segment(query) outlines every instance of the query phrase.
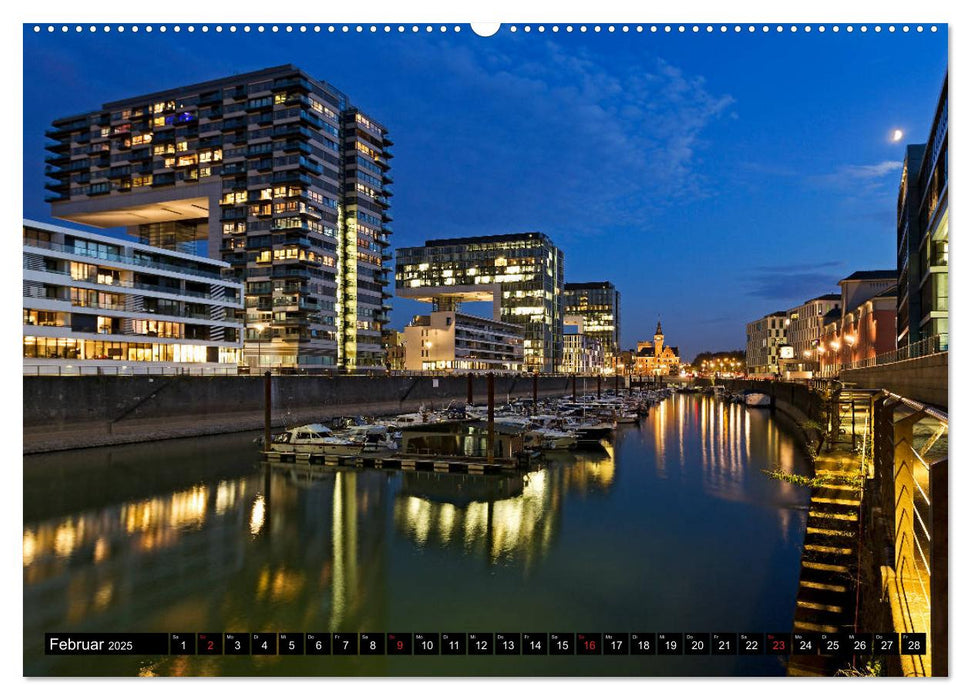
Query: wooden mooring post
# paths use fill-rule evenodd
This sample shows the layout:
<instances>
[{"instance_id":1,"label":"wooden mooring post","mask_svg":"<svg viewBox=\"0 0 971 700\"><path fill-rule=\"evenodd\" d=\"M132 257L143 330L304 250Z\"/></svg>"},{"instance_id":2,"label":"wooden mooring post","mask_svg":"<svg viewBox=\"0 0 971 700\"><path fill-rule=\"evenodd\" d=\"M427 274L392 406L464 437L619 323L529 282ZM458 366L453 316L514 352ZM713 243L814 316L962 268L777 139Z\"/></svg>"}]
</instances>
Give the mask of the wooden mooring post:
<instances>
[{"instance_id":1,"label":"wooden mooring post","mask_svg":"<svg viewBox=\"0 0 971 700\"><path fill-rule=\"evenodd\" d=\"M264 375L264 444L263 446L264 450L269 450L272 439L271 434L272 378L271 371L266 371Z\"/></svg>"},{"instance_id":2,"label":"wooden mooring post","mask_svg":"<svg viewBox=\"0 0 971 700\"><path fill-rule=\"evenodd\" d=\"M602 377L599 373L597 376L597 395L598 401L601 397L601 389Z\"/></svg>"},{"instance_id":3,"label":"wooden mooring post","mask_svg":"<svg viewBox=\"0 0 971 700\"><path fill-rule=\"evenodd\" d=\"M576 390L576 376L574 373L572 376L572 399L575 403L577 397Z\"/></svg>"},{"instance_id":4,"label":"wooden mooring post","mask_svg":"<svg viewBox=\"0 0 971 700\"><path fill-rule=\"evenodd\" d=\"M473 375L471 372L467 374L467 405L473 405Z\"/></svg>"},{"instance_id":5,"label":"wooden mooring post","mask_svg":"<svg viewBox=\"0 0 971 700\"><path fill-rule=\"evenodd\" d=\"M487 448L488 454L487 459L487 463L491 465L494 463L495 425L494 420L495 416L494 381L494 374L490 371L487 376L487 404L488 408L487 421Z\"/></svg>"},{"instance_id":6,"label":"wooden mooring post","mask_svg":"<svg viewBox=\"0 0 971 700\"><path fill-rule=\"evenodd\" d=\"M532 407L533 415L537 414L538 396L538 372L534 372L532 377L533 381L532 384L533 400Z\"/></svg>"}]
</instances>

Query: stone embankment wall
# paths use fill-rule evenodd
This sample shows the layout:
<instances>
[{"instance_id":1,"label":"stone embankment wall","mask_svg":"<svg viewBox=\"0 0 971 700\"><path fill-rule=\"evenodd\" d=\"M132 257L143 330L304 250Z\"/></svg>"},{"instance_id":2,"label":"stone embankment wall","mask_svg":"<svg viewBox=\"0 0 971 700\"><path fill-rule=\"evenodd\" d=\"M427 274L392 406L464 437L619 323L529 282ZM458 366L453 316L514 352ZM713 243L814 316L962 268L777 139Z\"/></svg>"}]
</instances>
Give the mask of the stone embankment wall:
<instances>
[{"instance_id":1,"label":"stone embankment wall","mask_svg":"<svg viewBox=\"0 0 971 700\"><path fill-rule=\"evenodd\" d=\"M263 422L264 377L122 377L95 376L89 377L27 377L23 378L24 453L261 429ZM418 410L422 406L435 410L453 403L464 406L467 396L467 377L274 376L272 382L272 423L277 427L342 416L393 414ZM510 398L532 397L533 377L496 376L495 381L495 401L500 404ZM537 394L541 397L569 395L573 388L569 377L539 377ZM486 403L487 377L480 375L474 378L473 397L476 404ZM596 393L596 380L577 378L577 393ZM603 382L603 391L613 386L609 381Z\"/></svg>"},{"instance_id":2,"label":"stone embankment wall","mask_svg":"<svg viewBox=\"0 0 971 700\"><path fill-rule=\"evenodd\" d=\"M948 405L948 351L928 356L865 368L841 371L839 379L845 383L851 383L861 388L885 389L895 394L928 404L947 409Z\"/></svg>"}]
</instances>

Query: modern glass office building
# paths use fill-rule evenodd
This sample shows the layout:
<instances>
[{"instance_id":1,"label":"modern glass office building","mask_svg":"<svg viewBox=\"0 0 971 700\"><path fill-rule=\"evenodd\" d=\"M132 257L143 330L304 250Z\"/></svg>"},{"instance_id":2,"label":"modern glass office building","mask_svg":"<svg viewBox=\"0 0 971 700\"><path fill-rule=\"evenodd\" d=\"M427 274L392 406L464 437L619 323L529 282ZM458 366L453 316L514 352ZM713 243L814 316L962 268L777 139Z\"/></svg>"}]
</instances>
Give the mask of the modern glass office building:
<instances>
[{"instance_id":1,"label":"modern glass office building","mask_svg":"<svg viewBox=\"0 0 971 700\"><path fill-rule=\"evenodd\" d=\"M897 211L897 348L924 340L938 337L941 349L947 349L949 328L948 259L949 231L948 198L948 80L945 76L934 115L927 143L907 146L902 172Z\"/></svg>"},{"instance_id":2,"label":"modern glass office building","mask_svg":"<svg viewBox=\"0 0 971 700\"><path fill-rule=\"evenodd\" d=\"M312 371L384 367L381 332L390 311L389 260L390 139L384 126L354 106L344 93L289 64L108 103L93 112L56 120L49 131L48 186L53 216L97 227L123 227L146 244L184 251L205 241L209 257L222 257L245 285L246 323L245 362L258 370L268 367Z\"/></svg>"},{"instance_id":3,"label":"modern glass office building","mask_svg":"<svg viewBox=\"0 0 971 700\"><path fill-rule=\"evenodd\" d=\"M586 283L566 283L564 287L564 313L568 316L580 316L583 320L583 334L599 340L603 351L603 367L613 368L613 359L620 350L620 294L611 282L588 282Z\"/></svg>"},{"instance_id":4,"label":"modern glass office building","mask_svg":"<svg viewBox=\"0 0 971 700\"><path fill-rule=\"evenodd\" d=\"M527 371L556 372L561 364L563 349L563 254L546 235L538 232L464 238L426 240L424 246L398 249L396 263L396 292L398 296L431 302L435 311L456 310L463 301L492 301L494 320L522 326L524 330L524 367Z\"/></svg>"},{"instance_id":5,"label":"modern glass office building","mask_svg":"<svg viewBox=\"0 0 971 700\"><path fill-rule=\"evenodd\" d=\"M78 230L24 220L23 231L23 363L25 375L108 373L122 374L175 372L236 374L242 347L242 284L232 279L227 263Z\"/></svg>"}]
</instances>

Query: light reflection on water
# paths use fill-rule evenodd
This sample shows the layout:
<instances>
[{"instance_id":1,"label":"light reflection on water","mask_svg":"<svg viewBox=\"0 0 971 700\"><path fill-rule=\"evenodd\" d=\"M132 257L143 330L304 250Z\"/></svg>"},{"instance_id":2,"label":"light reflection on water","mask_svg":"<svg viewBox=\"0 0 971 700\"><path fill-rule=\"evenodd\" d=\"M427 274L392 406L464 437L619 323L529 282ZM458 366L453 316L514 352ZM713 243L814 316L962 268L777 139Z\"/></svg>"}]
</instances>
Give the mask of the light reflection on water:
<instances>
[{"instance_id":1,"label":"light reflection on water","mask_svg":"<svg viewBox=\"0 0 971 700\"><path fill-rule=\"evenodd\" d=\"M787 631L791 624L807 493L798 486L766 478L761 470L776 467L800 473L806 468L790 434L769 413L702 397L678 395L656 407L638 426L625 426L600 449L550 455L542 471L491 476L347 470L264 473L253 464L254 450L245 437L224 436L218 444L183 441L153 445L144 465L135 451L90 450L61 456L82 463L77 481L124 457L129 470L156 470L159 460L184 478L181 486L140 494L137 478L115 494L109 480L78 509L58 490L78 487L70 477L30 486L33 499L50 491L50 500L25 502L25 515L34 510L45 515L25 521L23 535L25 670L28 674L206 675L211 674L472 674L497 672L496 660L351 658L249 657L242 658L164 657L159 659L46 657L40 652L44 631L389 631L686 630ZM500 661L502 674L774 674L780 670L777 660L754 657L698 659L603 658L581 668L555 657ZM25 458L27 475L50 469L58 457ZM53 504L67 503L62 512L47 512Z\"/></svg>"}]
</instances>

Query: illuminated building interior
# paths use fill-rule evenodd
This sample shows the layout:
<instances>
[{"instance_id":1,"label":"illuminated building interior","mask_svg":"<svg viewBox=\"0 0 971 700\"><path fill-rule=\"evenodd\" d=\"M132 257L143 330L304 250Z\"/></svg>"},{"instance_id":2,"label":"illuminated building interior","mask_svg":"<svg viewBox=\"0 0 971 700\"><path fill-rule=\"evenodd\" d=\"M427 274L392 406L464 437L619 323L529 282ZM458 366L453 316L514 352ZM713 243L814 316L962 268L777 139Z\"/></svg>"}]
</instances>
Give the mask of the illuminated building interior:
<instances>
[{"instance_id":1,"label":"illuminated building interior","mask_svg":"<svg viewBox=\"0 0 971 700\"><path fill-rule=\"evenodd\" d=\"M145 243L184 251L206 240L209 255L229 262L237 280L245 284L245 363L256 369L266 367L317 370L384 367L381 334L389 313L389 217L391 141L384 126L351 105L346 95L289 64L104 104L101 110L56 120L48 134L48 187L54 217L105 228L123 226Z\"/></svg>"},{"instance_id":2,"label":"illuminated building interior","mask_svg":"<svg viewBox=\"0 0 971 700\"><path fill-rule=\"evenodd\" d=\"M620 349L620 294L611 282L586 282L584 283L565 283L564 288L564 315L577 316L583 320L583 334L600 341L604 358L604 367L613 370L614 360Z\"/></svg>"},{"instance_id":3,"label":"illuminated building interior","mask_svg":"<svg viewBox=\"0 0 971 700\"><path fill-rule=\"evenodd\" d=\"M228 265L215 260L62 227L25 221L23 231L23 329L24 371L30 373L84 373L106 368L120 370L135 366L186 367L204 371L236 372L242 346L242 285L229 276Z\"/></svg>"},{"instance_id":4,"label":"illuminated building interior","mask_svg":"<svg viewBox=\"0 0 971 700\"><path fill-rule=\"evenodd\" d=\"M527 233L466 238L427 240L424 246L398 249L396 263L396 292L399 296L432 303L435 311L455 310L464 301L492 301L494 320L524 327L523 347L524 363L526 371L556 372L562 360L563 293L563 253L543 233Z\"/></svg>"}]
</instances>

